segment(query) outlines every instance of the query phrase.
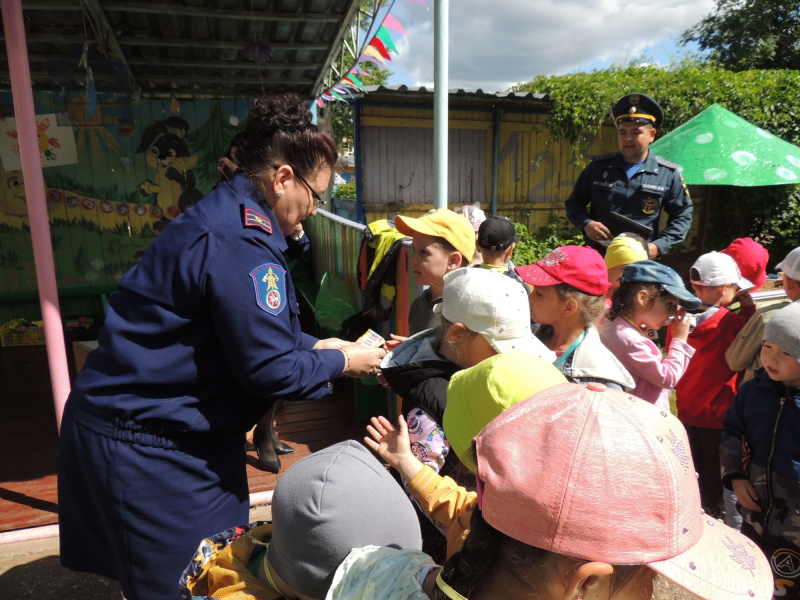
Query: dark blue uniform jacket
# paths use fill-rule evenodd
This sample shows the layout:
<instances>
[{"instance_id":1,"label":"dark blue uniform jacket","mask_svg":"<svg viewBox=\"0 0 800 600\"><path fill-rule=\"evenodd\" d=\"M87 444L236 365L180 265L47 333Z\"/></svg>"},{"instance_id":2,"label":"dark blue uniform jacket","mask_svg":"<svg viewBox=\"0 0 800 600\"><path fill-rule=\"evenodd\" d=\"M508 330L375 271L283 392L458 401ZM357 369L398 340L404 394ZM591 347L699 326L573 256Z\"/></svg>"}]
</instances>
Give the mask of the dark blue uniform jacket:
<instances>
[{"instance_id":1,"label":"dark blue uniform jacket","mask_svg":"<svg viewBox=\"0 0 800 600\"><path fill-rule=\"evenodd\" d=\"M66 404L60 439L58 472L61 561L68 568L96 573L119 580L127 600L170 600L176 598L178 577L197 546L197 540L250 520L244 433L262 416L275 400L317 398L331 391L331 381L342 373L345 358L339 350L310 350L317 340L300 332L295 291L282 254L287 244L273 215L256 190L242 175L222 184L168 226L121 281L119 290L109 297L106 322L99 335L99 348L90 354Z\"/></svg>"},{"instance_id":2,"label":"dark blue uniform jacket","mask_svg":"<svg viewBox=\"0 0 800 600\"><path fill-rule=\"evenodd\" d=\"M345 365L342 353L337 350L308 352L317 340L301 332L295 291L283 255L287 243L268 207L255 199L260 196L242 175L217 186L216 190L169 226L120 282L120 291L109 297L106 323L99 336L100 347L90 355L76 385L76 393L97 410L125 416L140 422L155 420L181 431L247 431L276 398L318 398L330 391L330 381L340 375ZM270 268L275 280L276 308L271 308L260 295L265 295Z\"/></svg>"},{"instance_id":3,"label":"dark blue uniform jacket","mask_svg":"<svg viewBox=\"0 0 800 600\"><path fill-rule=\"evenodd\" d=\"M619 152L596 157L581 173L571 194L565 204L569 220L581 231L591 221L599 221L606 224L610 212L616 212L653 229L653 234L649 240L657 246L662 254L685 239L692 224L692 204L677 165L649 153L644 163L632 178L628 179L624 160ZM661 211L667 212L668 222L663 231L659 231Z\"/></svg>"}]
</instances>

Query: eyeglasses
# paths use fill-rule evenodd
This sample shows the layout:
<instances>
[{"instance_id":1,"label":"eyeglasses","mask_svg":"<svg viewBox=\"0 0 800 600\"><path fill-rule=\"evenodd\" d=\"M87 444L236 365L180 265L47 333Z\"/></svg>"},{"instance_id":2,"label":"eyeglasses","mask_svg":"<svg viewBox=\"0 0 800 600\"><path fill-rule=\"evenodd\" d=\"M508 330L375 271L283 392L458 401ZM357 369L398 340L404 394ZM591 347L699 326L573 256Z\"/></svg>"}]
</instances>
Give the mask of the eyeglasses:
<instances>
[{"instance_id":1,"label":"eyeglasses","mask_svg":"<svg viewBox=\"0 0 800 600\"><path fill-rule=\"evenodd\" d=\"M297 176L303 184L307 187L315 201L315 208L320 208L325 205L326 202L312 187L297 171L297 170L292 167L295 176ZM281 167L273 164L273 168L277 170Z\"/></svg>"}]
</instances>

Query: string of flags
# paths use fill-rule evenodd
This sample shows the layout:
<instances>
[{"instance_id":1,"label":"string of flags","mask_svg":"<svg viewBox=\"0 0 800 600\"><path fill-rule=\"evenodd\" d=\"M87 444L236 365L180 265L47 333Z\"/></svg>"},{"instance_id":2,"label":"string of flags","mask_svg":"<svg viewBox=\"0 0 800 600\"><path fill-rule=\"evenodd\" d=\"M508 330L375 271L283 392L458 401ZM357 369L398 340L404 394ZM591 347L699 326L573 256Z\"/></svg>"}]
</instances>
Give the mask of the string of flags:
<instances>
[{"instance_id":1,"label":"string of flags","mask_svg":"<svg viewBox=\"0 0 800 600\"><path fill-rule=\"evenodd\" d=\"M344 96L352 96L353 91L365 91L361 78L370 75L360 65L367 63L373 63L382 68L388 68L392 58L392 54L399 55L397 44L406 34L402 21L408 25L412 24L411 16L403 2L410 4L417 4L429 9L426 0L395 0L380 22L375 33L362 48L352 68L334 85L314 99L319 107L324 107L327 102L339 100L346 101Z\"/></svg>"}]
</instances>

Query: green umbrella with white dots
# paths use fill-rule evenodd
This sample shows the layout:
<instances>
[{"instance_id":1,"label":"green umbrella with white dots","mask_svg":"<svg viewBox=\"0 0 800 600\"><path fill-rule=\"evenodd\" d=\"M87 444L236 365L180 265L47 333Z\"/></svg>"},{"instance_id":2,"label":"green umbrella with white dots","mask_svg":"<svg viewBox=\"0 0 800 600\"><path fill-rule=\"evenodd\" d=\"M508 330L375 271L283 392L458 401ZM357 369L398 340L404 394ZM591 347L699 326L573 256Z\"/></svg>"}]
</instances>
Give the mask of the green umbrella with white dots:
<instances>
[{"instance_id":1,"label":"green umbrella with white dots","mask_svg":"<svg viewBox=\"0 0 800 600\"><path fill-rule=\"evenodd\" d=\"M722 185L746 187L800 184L800 147L795 146L752 124L715 103L650 146L652 152L680 165L685 182L690 185Z\"/></svg>"}]
</instances>

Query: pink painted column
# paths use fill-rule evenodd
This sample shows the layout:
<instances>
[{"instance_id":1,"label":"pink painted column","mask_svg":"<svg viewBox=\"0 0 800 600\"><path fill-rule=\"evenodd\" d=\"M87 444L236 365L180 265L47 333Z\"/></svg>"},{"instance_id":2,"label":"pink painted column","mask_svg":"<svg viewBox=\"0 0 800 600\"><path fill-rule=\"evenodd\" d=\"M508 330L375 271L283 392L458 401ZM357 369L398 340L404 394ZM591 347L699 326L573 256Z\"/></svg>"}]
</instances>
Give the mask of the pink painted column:
<instances>
[{"instance_id":1,"label":"pink painted column","mask_svg":"<svg viewBox=\"0 0 800 600\"><path fill-rule=\"evenodd\" d=\"M20 0L0 0L12 87L12 91L26 194L38 289L44 324L44 331L57 423L59 430L64 406L70 390L70 384L62 322L60 312L52 247L45 195L45 186L38 144L37 127L22 10Z\"/></svg>"}]
</instances>

